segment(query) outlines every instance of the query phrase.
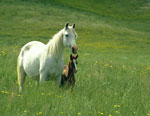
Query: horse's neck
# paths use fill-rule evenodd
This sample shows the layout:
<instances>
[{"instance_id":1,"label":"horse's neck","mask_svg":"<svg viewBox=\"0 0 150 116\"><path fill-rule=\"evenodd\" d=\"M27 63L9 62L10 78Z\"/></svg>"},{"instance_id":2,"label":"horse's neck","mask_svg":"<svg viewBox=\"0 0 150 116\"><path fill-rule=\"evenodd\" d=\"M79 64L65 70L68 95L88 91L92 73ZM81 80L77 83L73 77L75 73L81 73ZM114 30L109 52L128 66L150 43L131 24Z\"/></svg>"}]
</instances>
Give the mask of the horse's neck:
<instances>
[{"instance_id":1,"label":"horse's neck","mask_svg":"<svg viewBox=\"0 0 150 116\"><path fill-rule=\"evenodd\" d=\"M54 36L52 40L49 40L51 41L47 44L48 48L48 54L52 55L54 57L63 59L61 58L63 58L64 50L63 42L62 38L63 40L62 36L62 32L61 31L59 32L55 35Z\"/></svg>"}]
</instances>

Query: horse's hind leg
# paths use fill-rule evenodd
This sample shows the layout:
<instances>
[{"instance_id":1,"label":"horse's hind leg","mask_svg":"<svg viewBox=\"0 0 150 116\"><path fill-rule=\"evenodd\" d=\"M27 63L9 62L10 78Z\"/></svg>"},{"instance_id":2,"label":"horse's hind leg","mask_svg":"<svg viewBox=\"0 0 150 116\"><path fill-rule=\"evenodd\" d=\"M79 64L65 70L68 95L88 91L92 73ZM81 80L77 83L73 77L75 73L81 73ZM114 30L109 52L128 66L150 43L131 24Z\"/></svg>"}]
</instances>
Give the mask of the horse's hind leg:
<instances>
[{"instance_id":1,"label":"horse's hind leg","mask_svg":"<svg viewBox=\"0 0 150 116\"><path fill-rule=\"evenodd\" d=\"M23 65L18 63L17 68L18 78L19 88L19 92L22 92L24 81L25 83L26 74L23 68Z\"/></svg>"}]
</instances>

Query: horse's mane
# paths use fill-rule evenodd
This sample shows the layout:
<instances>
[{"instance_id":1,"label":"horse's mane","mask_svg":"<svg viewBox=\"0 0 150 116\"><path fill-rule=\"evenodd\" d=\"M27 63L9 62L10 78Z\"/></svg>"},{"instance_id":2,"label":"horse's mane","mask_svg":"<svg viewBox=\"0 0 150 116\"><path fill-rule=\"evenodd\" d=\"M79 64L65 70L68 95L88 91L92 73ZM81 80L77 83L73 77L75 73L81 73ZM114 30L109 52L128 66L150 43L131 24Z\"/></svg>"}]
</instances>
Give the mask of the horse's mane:
<instances>
[{"instance_id":1,"label":"horse's mane","mask_svg":"<svg viewBox=\"0 0 150 116\"><path fill-rule=\"evenodd\" d=\"M63 53L62 54L63 50L62 52L64 46L63 45L62 35L63 33L63 28L62 30L55 34L51 40L49 41L47 45L48 49L48 54L51 54L53 56L61 57Z\"/></svg>"}]
</instances>

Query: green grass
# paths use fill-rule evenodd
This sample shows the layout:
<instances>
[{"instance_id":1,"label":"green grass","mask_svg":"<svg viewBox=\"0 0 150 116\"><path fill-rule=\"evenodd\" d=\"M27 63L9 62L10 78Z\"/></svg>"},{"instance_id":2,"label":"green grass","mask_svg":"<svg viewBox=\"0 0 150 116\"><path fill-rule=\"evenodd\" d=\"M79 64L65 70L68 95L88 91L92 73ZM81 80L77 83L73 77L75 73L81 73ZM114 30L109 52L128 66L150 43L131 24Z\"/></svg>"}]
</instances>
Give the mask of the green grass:
<instances>
[{"instance_id":1,"label":"green grass","mask_svg":"<svg viewBox=\"0 0 150 116\"><path fill-rule=\"evenodd\" d=\"M78 0L74 1L70 0L54 0L53 2L49 0L15 0L0 0L0 116L34 116L38 115L45 116L150 116L150 51L150 38L149 34L150 30L150 16L149 18L150 1L134 0L126 0L126 2L119 0L89 0L88 2L84 0ZM54 81L49 81L37 86L35 81L27 77L24 87L24 91L22 95L18 92L16 66L17 57L22 46L28 42L35 40L47 43L51 37L61 29L63 28L66 22L70 22L71 24L76 23L76 31L79 37L77 41L79 48L78 71L76 75L76 84L73 91L62 89L57 86ZM66 65L69 57L69 50L65 49L65 63Z\"/></svg>"}]
</instances>

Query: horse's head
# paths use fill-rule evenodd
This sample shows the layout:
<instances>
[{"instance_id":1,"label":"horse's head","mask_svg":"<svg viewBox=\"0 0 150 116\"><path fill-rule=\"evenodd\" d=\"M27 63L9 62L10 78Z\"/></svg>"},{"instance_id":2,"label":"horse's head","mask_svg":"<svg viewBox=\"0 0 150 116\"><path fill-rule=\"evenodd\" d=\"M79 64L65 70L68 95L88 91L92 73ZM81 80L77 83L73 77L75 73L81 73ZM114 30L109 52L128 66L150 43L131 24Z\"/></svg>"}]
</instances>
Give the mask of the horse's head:
<instances>
[{"instance_id":1,"label":"horse's head","mask_svg":"<svg viewBox=\"0 0 150 116\"><path fill-rule=\"evenodd\" d=\"M76 73L78 69L77 68L77 61L78 55L74 56L73 57L71 53L69 63L69 69L70 69L74 72L72 73Z\"/></svg>"},{"instance_id":2,"label":"horse's head","mask_svg":"<svg viewBox=\"0 0 150 116\"><path fill-rule=\"evenodd\" d=\"M64 28L63 31L63 43L65 47L69 47L72 53L75 54L77 53L78 49L77 45L76 44L77 33L75 31L75 23L73 26L69 26L69 23L67 23Z\"/></svg>"}]
</instances>

